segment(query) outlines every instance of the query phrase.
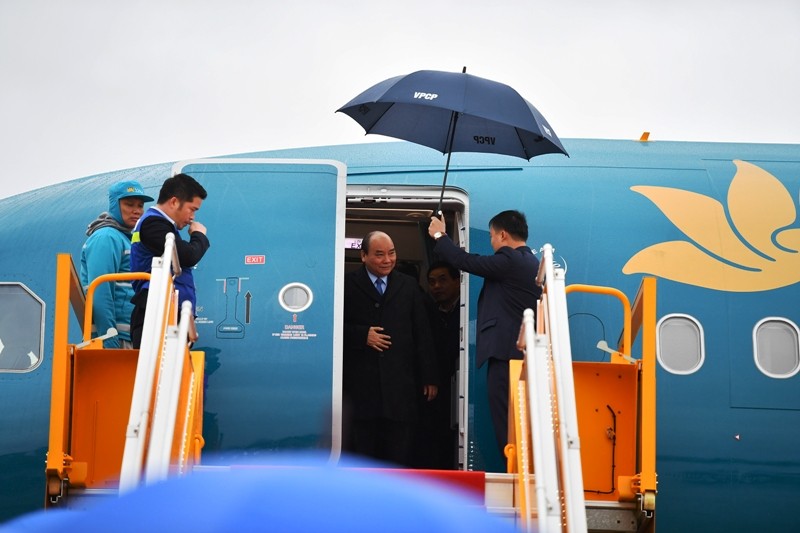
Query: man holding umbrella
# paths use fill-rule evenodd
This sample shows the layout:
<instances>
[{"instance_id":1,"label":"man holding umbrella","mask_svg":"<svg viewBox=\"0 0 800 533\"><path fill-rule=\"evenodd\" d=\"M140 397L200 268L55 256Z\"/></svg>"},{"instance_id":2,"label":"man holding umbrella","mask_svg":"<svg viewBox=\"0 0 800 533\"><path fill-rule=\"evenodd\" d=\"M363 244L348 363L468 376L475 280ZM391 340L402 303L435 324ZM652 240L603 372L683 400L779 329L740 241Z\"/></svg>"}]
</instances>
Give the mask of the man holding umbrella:
<instances>
[{"instance_id":1,"label":"man holding umbrella","mask_svg":"<svg viewBox=\"0 0 800 533\"><path fill-rule=\"evenodd\" d=\"M432 217L428 233L435 241L434 254L459 269L484 278L484 283L478 299L476 368L481 368L488 360L487 383L489 405L497 442L502 456L508 440L508 417L509 359L522 359L522 353L517 349L516 344L523 313L526 308L534 309L542 291L535 281L540 263L527 245L528 227L524 214L515 210L507 210L496 215L489 222L490 243L495 253L491 257L468 253L459 247L447 236L444 218Z\"/></svg>"}]
</instances>

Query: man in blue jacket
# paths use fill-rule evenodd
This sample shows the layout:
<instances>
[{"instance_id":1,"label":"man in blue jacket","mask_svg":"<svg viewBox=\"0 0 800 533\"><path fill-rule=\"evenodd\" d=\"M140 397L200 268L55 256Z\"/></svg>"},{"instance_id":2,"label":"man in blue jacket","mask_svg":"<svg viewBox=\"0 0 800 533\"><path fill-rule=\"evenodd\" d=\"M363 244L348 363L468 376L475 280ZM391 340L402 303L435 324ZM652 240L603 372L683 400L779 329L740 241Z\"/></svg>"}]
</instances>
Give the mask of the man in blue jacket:
<instances>
[{"instance_id":1,"label":"man in blue jacket","mask_svg":"<svg viewBox=\"0 0 800 533\"><path fill-rule=\"evenodd\" d=\"M141 185L135 181L124 181L114 185L109 189L108 202L108 211L102 213L88 226L86 234L88 238L82 248L80 264L80 278L85 291L91 282L100 275L130 272L131 231L144 212L144 203L154 199L145 194ZM133 307L130 301L134 293L130 281L103 282L95 288L92 310L93 321L96 331L95 336L105 335L110 327L116 328L117 335L103 340L104 348L131 348L130 318Z\"/></svg>"},{"instance_id":2,"label":"man in blue jacket","mask_svg":"<svg viewBox=\"0 0 800 533\"><path fill-rule=\"evenodd\" d=\"M205 225L194 220L195 214L200 208L207 195L206 190L193 178L185 173L166 179L160 190L157 205L149 208L135 226L132 237L131 260L131 270L135 272L150 272L153 258L164 254L166 234L171 233L175 235L175 245L182 273L174 279L174 286L178 291L179 299L178 310L185 300L191 302L193 314L196 313L196 295L192 269L201 259L210 246ZM140 347L149 287L149 281L138 280L133 283L135 294L132 300L134 307L131 317L131 334L134 348ZM180 231L187 227L190 236L189 241L183 241ZM197 337L188 339L193 342Z\"/></svg>"},{"instance_id":3,"label":"man in blue jacket","mask_svg":"<svg viewBox=\"0 0 800 533\"><path fill-rule=\"evenodd\" d=\"M434 254L459 269L484 278L484 283L479 296L478 303L476 346L476 367L479 368L488 361L487 376L488 400L497 442L502 455L508 440L508 412L509 360L524 357L516 346L524 309L529 308L534 309L542 291L535 281L540 263L527 245L528 227L524 214L514 209L497 214L489 222L490 243L495 253L490 256L471 255L458 246L447 236L444 218L432 217L428 232L435 241Z\"/></svg>"}]
</instances>

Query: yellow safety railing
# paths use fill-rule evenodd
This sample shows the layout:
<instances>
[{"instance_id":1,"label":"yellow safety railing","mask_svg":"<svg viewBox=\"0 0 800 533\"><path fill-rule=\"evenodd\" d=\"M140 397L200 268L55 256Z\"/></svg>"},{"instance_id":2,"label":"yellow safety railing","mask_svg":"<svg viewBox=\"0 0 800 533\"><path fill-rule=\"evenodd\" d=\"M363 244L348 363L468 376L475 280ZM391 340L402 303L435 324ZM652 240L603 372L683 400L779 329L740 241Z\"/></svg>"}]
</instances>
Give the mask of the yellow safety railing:
<instances>
[{"instance_id":1,"label":"yellow safety railing","mask_svg":"<svg viewBox=\"0 0 800 533\"><path fill-rule=\"evenodd\" d=\"M566 287L566 293L580 292L587 293L612 296L617 298L622 305L623 317L623 327L622 340L617 353L630 356L631 346L631 310L629 300L623 292L617 289L610 287L581 284L573 284ZM619 362L613 358L611 362ZM617 357L621 356L613 354Z\"/></svg>"},{"instance_id":2,"label":"yellow safety railing","mask_svg":"<svg viewBox=\"0 0 800 533\"><path fill-rule=\"evenodd\" d=\"M86 310L84 314L83 329L83 338L84 342L90 341L93 319L93 302L96 289L100 284L107 282L121 281L142 280L150 280L150 274L145 272L128 272L126 273L118 273L101 275L94 279L86 289ZM105 332L98 332L99 335Z\"/></svg>"}]
</instances>

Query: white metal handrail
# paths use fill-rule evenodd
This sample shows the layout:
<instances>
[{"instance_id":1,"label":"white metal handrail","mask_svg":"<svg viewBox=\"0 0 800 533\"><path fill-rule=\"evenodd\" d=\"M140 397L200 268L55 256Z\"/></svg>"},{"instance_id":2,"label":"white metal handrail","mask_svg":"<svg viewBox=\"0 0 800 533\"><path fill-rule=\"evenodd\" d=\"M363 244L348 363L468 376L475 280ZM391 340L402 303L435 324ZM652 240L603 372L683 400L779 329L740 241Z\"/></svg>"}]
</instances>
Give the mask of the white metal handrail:
<instances>
[{"instance_id":1,"label":"white metal handrail","mask_svg":"<svg viewBox=\"0 0 800 533\"><path fill-rule=\"evenodd\" d=\"M543 335L536 335L533 309L526 309L523 317L525 348L525 364L527 387L527 399L531 439L531 453L533 457L533 470L536 474L536 495L537 531L547 531L548 521L559 525L558 486L557 471L555 467L556 458L552 418L550 386L547 358L547 338ZM527 530L531 529L528 517L525 517L524 525ZM530 502L526 502L526 507L530 510ZM523 433L520 440L528 438ZM522 471L520 475L527 476L527 472ZM526 487L531 486L526 478Z\"/></svg>"},{"instance_id":2,"label":"white metal handrail","mask_svg":"<svg viewBox=\"0 0 800 533\"><path fill-rule=\"evenodd\" d=\"M587 528L574 382L566 300L565 271L554 264L552 246L546 243L542 250L542 259L536 281L545 288L538 307L539 333L535 330L533 310L527 309L524 314L525 351L532 438L532 448L536 478L537 524L540 532L566 531L573 532L585 532Z\"/></svg>"},{"instance_id":3,"label":"white metal handrail","mask_svg":"<svg viewBox=\"0 0 800 533\"><path fill-rule=\"evenodd\" d=\"M135 380L120 476L119 493L123 494L134 489L139 485L148 435L148 427L150 420L150 408L156 364L164 344L164 332L170 315L172 286L171 273L180 271L175 246L175 236L171 233L167 233L163 255L152 259L150 281Z\"/></svg>"},{"instance_id":4,"label":"white metal handrail","mask_svg":"<svg viewBox=\"0 0 800 533\"><path fill-rule=\"evenodd\" d=\"M543 262L545 266L545 290L548 296L547 323L550 329L550 342L555 375L556 394L558 410L558 439L560 475L566 512L567 530L573 532L582 532L587 530L578 427L577 405L575 393L566 296L565 269L554 267L553 248L549 243L543 246Z\"/></svg>"},{"instance_id":5,"label":"white metal handrail","mask_svg":"<svg viewBox=\"0 0 800 533\"><path fill-rule=\"evenodd\" d=\"M149 485L167 478L169 474L170 460L174 435L184 367L183 362L187 351L189 326L192 320L192 303L187 301L182 304L179 326L169 326L166 337L164 355L161 360L151 434L148 450L145 471L145 483Z\"/></svg>"},{"instance_id":6,"label":"white metal handrail","mask_svg":"<svg viewBox=\"0 0 800 533\"><path fill-rule=\"evenodd\" d=\"M529 411L532 455L534 464L537 518L537 526L539 532L556 531L560 526L559 490L556 467L557 461L555 444L553 403L549 365L548 342L546 335L536 335L533 310L527 308L524 313L525 357L525 363Z\"/></svg>"}]
</instances>

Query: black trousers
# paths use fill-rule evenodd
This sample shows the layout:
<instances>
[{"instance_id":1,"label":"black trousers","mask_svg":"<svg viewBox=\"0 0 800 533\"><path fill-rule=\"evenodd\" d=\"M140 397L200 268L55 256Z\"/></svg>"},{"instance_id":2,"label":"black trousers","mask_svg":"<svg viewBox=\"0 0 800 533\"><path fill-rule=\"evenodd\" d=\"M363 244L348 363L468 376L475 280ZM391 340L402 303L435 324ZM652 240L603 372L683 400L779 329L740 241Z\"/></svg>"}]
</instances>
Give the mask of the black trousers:
<instances>
[{"instance_id":1,"label":"black trousers","mask_svg":"<svg viewBox=\"0 0 800 533\"><path fill-rule=\"evenodd\" d=\"M140 349L143 328L145 315L146 304L148 293L148 289L144 289L135 294L131 301L134 305L134 308L131 314L130 325L131 330L130 330L132 345L134 349Z\"/></svg>"},{"instance_id":2,"label":"black trousers","mask_svg":"<svg viewBox=\"0 0 800 533\"><path fill-rule=\"evenodd\" d=\"M509 384L509 364L508 360L502 360L494 358L488 358L487 381L487 391L488 399L492 421L498 446L501 456L505 462L504 448L508 442L508 406Z\"/></svg>"},{"instance_id":3,"label":"black trousers","mask_svg":"<svg viewBox=\"0 0 800 533\"><path fill-rule=\"evenodd\" d=\"M145 311L145 307L135 306L132 312L131 319L131 332L130 330L132 345L134 349L140 349L143 328Z\"/></svg>"}]
</instances>

